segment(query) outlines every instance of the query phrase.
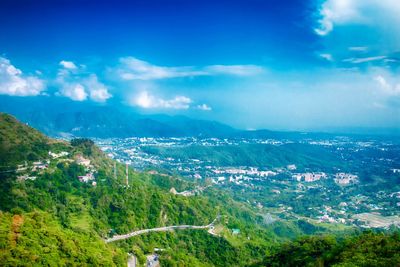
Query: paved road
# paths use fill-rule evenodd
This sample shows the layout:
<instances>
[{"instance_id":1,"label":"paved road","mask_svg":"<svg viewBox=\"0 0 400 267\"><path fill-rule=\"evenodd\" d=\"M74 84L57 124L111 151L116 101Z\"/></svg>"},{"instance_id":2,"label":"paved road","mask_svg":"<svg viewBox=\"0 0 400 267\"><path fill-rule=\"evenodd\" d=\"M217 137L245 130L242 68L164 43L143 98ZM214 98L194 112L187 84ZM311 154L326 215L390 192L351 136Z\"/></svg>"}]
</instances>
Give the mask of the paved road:
<instances>
[{"instance_id":1,"label":"paved road","mask_svg":"<svg viewBox=\"0 0 400 267\"><path fill-rule=\"evenodd\" d=\"M132 256L130 255L128 259L127 266L128 267L136 267L137 263L137 261L136 256L132 255Z\"/></svg>"},{"instance_id":2,"label":"paved road","mask_svg":"<svg viewBox=\"0 0 400 267\"><path fill-rule=\"evenodd\" d=\"M151 232L160 232L177 230L184 229L208 229L214 227L215 222L219 219L219 215L214 221L207 225L202 226L188 225L169 226L156 228L146 229L135 231L132 232L127 234L121 235L116 235L111 238L105 240L106 243L114 242L115 241L122 240L135 236Z\"/></svg>"}]
</instances>

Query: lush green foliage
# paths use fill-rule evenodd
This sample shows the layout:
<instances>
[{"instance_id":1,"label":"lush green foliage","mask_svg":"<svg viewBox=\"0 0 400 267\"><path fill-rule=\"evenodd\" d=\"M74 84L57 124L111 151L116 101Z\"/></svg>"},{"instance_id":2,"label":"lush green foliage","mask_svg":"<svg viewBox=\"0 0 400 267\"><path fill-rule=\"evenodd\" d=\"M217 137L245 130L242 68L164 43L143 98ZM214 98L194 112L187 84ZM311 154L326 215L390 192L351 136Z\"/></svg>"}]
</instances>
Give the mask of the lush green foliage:
<instances>
[{"instance_id":1,"label":"lush green foliage","mask_svg":"<svg viewBox=\"0 0 400 267\"><path fill-rule=\"evenodd\" d=\"M72 139L70 142L73 147L78 147L83 151L84 155L91 156L93 152L92 151L94 148L94 143L92 140L85 138L74 138L76 139Z\"/></svg>"},{"instance_id":2,"label":"lush green foliage","mask_svg":"<svg viewBox=\"0 0 400 267\"><path fill-rule=\"evenodd\" d=\"M13 214L0 212L0 262L2 266L58 266L63 265L74 266L97 266L101 265L106 266L123 266L126 262L126 254L121 250L112 246L108 246L98 238L93 238L93 234L89 232L77 231L61 227L57 220L46 212L36 211L34 212L21 214Z\"/></svg>"},{"instance_id":3,"label":"lush green foliage","mask_svg":"<svg viewBox=\"0 0 400 267\"><path fill-rule=\"evenodd\" d=\"M262 263L257 263L254 266L325 266L398 266L400 263L400 233L396 232L389 234L369 232L365 232L361 234L342 239L338 239L332 236L315 236L302 238L295 241L286 243L278 247L269 254Z\"/></svg>"},{"instance_id":4,"label":"lush green foliage","mask_svg":"<svg viewBox=\"0 0 400 267\"><path fill-rule=\"evenodd\" d=\"M0 112L0 171L6 171L13 167L15 167L16 163L21 163L26 160L33 161L45 156L49 150L49 140L39 132L32 128L24 124L19 123L14 117Z\"/></svg>"}]
</instances>

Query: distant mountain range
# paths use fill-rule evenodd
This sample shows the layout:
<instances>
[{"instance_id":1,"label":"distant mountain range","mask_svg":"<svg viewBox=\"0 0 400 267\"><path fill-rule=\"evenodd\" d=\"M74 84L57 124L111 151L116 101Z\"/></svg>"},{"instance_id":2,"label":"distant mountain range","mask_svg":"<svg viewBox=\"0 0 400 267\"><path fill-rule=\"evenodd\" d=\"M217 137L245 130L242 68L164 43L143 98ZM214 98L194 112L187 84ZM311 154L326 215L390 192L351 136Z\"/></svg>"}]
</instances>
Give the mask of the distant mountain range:
<instances>
[{"instance_id":1,"label":"distant mountain range","mask_svg":"<svg viewBox=\"0 0 400 267\"><path fill-rule=\"evenodd\" d=\"M293 139L298 139L322 137L332 137L332 134L324 133L286 132L264 130L248 131L236 129L225 124L213 121L193 119L185 116L173 116L162 114L141 114L129 107L121 105L102 105L91 103L86 103L72 101L65 98L43 96L39 97L20 97L0 96L0 112L6 112L12 114L22 121L53 137L71 137L75 136L82 137L110 138L143 137L216 137Z\"/></svg>"},{"instance_id":2,"label":"distant mountain range","mask_svg":"<svg viewBox=\"0 0 400 267\"><path fill-rule=\"evenodd\" d=\"M52 136L73 136L105 138L116 137L130 137L134 136L163 137L202 136L206 137L231 135L239 131L227 125L213 121L199 120L189 118L184 116L154 115L142 115L127 107L116 107L85 104L52 97L52 101L48 101L45 97L26 98L4 97L0 97L0 111L7 112L12 114L22 121Z\"/></svg>"}]
</instances>

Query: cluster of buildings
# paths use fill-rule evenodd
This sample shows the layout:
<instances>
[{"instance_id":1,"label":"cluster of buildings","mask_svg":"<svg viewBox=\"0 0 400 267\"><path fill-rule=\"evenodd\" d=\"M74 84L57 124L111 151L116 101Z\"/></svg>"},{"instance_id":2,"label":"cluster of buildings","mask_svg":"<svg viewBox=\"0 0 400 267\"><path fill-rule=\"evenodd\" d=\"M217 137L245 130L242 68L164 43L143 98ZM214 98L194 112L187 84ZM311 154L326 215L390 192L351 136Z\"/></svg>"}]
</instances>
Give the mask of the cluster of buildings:
<instances>
[{"instance_id":1,"label":"cluster of buildings","mask_svg":"<svg viewBox=\"0 0 400 267\"><path fill-rule=\"evenodd\" d=\"M275 176L277 173L273 171L267 170L268 171L263 171L257 170L259 169L255 167L243 168L239 168L230 167L226 168L218 168L213 170L213 173L218 174L238 175L242 175L253 176L262 177Z\"/></svg>"},{"instance_id":2,"label":"cluster of buildings","mask_svg":"<svg viewBox=\"0 0 400 267\"><path fill-rule=\"evenodd\" d=\"M34 174L33 176L32 174L40 172L48 168L50 161L51 160L48 160L44 161L36 161L31 164L33 165L28 165L27 161L23 164L17 165L17 169L16 171L17 173L21 173L18 177L17 175L17 180L34 180L37 178Z\"/></svg>"},{"instance_id":3,"label":"cluster of buildings","mask_svg":"<svg viewBox=\"0 0 400 267\"><path fill-rule=\"evenodd\" d=\"M282 171L278 170L273 171L269 170L260 170L256 167L215 167L209 166L207 174L206 172L206 177L211 178L214 184L220 184L229 181L229 183L234 183L238 185L245 185L244 182L254 180L262 180L269 177L275 176Z\"/></svg>"},{"instance_id":4,"label":"cluster of buildings","mask_svg":"<svg viewBox=\"0 0 400 267\"><path fill-rule=\"evenodd\" d=\"M81 176L78 176L79 181L82 182L86 183L90 183L94 186L98 185L97 184L95 180L94 173L96 170L92 164L91 166L91 162L90 159L85 158L81 155L77 155L75 161L78 164L84 167L85 169L86 174Z\"/></svg>"},{"instance_id":5,"label":"cluster of buildings","mask_svg":"<svg viewBox=\"0 0 400 267\"><path fill-rule=\"evenodd\" d=\"M358 183L358 176L353 174L347 173L336 173L335 176L334 181L339 185L348 185Z\"/></svg>"},{"instance_id":6,"label":"cluster of buildings","mask_svg":"<svg viewBox=\"0 0 400 267\"><path fill-rule=\"evenodd\" d=\"M36 161L29 164L26 162L23 164L17 165L17 173L21 174L16 178L21 181L24 180L34 180L38 177L34 173L39 173L47 169L53 160L57 160L57 162L66 161L74 161L71 159L65 159L69 154L69 152L63 151L56 153L49 151L48 154L50 158L42 161ZM94 186L96 185L95 177L94 176L94 172L96 171L94 167L91 163L90 159L85 158L81 155L77 155L75 159L76 163L84 167L86 174L77 177L81 182L90 183Z\"/></svg>"},{"instance_id":7,"label":"cluster of buildings","mask_svg":"<svg viewBox=\"0 0 400 267\"><path fill-rule=\"evenodd\" d=\"M315 172L317 173L312 172L308 172L306 173L299 173L292 175L292 178L299 182L303 181L305 182L309 182L320 181L318 180L323 179L327 178L327 174L323 172Z\"/></svg>"},{"instance_id":8,"label":"cluster of buildings","mask_svg":"<svg viewBox=\"0 0 400 267\"><path fill-rule=\"evenodd\" d=\"M31 163L33 164L29 166L27 162L23 164L17 165L17 173L25 173L20 175L16 178L19 180L34 180L38 177L30 174L37 172L40 172L46 170L49 166L51 160L53 160L61 158L69 155L69 153L64 151L58 152L60 153L55 153L49 150L48 154L51 158L41 161L36 161Z\"/></svg>"},{"instance_id":9,"label":"cluster of buildings","mask_svg":"<svg viewBox=\"0 0 400 267\"><path fill-rule=\"evenodd\" d=\"M328 178L327 174L323 172L307 172L305 173L297 173L292 175L293 179L299 182L313 182ZM333 175L333 178L336 184L341 185L349 185L353 184L358 183L359 179L357 175L349 173L345 173L341 172L343 173L337 173Z\"/></svg>"}]
</instances>

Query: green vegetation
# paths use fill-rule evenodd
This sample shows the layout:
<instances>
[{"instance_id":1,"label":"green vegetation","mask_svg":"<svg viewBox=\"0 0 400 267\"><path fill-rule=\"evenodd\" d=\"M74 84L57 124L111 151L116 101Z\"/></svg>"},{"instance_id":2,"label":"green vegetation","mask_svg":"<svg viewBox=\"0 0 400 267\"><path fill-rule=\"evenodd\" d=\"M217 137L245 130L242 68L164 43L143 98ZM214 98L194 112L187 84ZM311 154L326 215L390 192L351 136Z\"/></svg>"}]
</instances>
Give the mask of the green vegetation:
<instances>
[{"instance_id":1,"label":"green vegetation","mask_svg":"<svg viewBox=\"0 0 400 267\"><path fill-rule=\"evenodd\" d=\"M77 231L62 227L56 219L48 213L40 211L36 211L28 213L21 214L0 213L0 261L2 266L77 266L97 266L101 265L106 266L121 266L126 264L126 254L122 250L112 246L108 246L98 238L93 238L93 233L89 232Z\"/></svg>"},{"instance_id":2,"label":"green vegetation","mask_svg":"<svg viewBox=\"0 0 400 267\"><path fill-rule=\"evenodd\" d=\"M202 146L195 145L169 148L170 147L143 147L144 151L151 154L160 155L165 158L170 157L177 158L185 160L190 159L198 159L216 166L255 166L272 168L275 167L283 167L289 164L296 164L300 169L307 168L320 169L321 167L328 168L343 166L344 164L339 157L326 148L304 144L288 144L280 146L265 144L242 144L240 145Z\"/></svg>"},{"instance_id":3,"label":"green vegetation","mask_svg":"<svg viewBox=\"0 0 400 267\"><path fill-rule=\"evenodd\" d=\"M46 156L49 150L49 139L36 130L26 125L20 123L13 117L3 113L0 113L0 161L1 163L0 170L5 171L11 167L15 167L16 163L20 163L26 160L31 161L37 160L39 158Z\"/></svg>"},{"instance_id":4,"label":"green vegetation","mask_svg":"<svg viewBox=\"0 0 400 267\"><path fill-rule=\"evenodd\" d=\"M346 238L336 238L332 236L319 236L305 237L292 242L285 243L274 249L261 263L257 263L252 266L348 266L398 266L400 263L400 232L395 232L390 234L367 232L366 232Z\"/></svg>"}]
</instances>

